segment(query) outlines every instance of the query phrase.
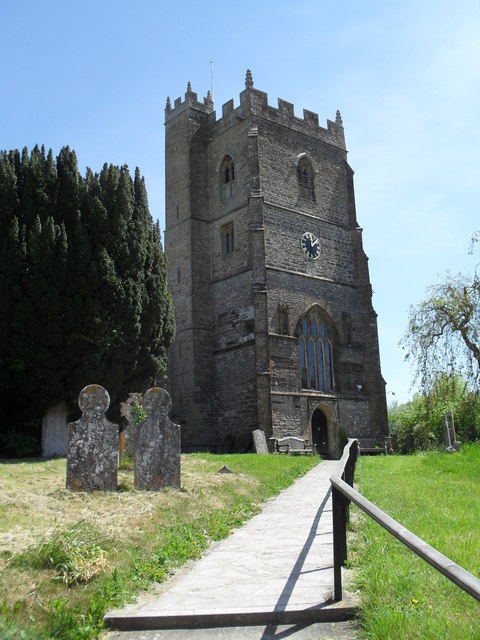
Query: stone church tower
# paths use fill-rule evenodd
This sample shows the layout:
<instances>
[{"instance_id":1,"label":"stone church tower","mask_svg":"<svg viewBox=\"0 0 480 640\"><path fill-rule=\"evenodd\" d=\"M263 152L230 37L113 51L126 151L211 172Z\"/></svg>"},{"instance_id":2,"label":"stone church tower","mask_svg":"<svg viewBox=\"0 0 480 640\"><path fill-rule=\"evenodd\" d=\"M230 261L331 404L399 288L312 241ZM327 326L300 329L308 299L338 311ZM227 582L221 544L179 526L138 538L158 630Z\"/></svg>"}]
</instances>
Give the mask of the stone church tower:
<instances>
[{"instance_id":1,"label":"stone church tower","mask_svg":"<svg viewBox=\"0 0 480 640\"><path fill-rule=\"evenodd\" d=\"M343 127L340 114L324 128L319 126L318 115L304 109L303 119L294 115L294 104L278 99L278 108L270 107L265 93L254 88L250 70L237 108L231 100L222 106L222 117L217 120L210 94L200 103L189 82L184 101L178 98L172 106L168 98L166 110L166 248L169 286L175 308L177 335L169 354L169 382L173 405L173 419L181 424L183 450L241 451L248 447L252 430L261 429L269 436L299 435L313 441L323 455L338 456L341 433L351 436L387 435L386 388L380 369L376 318L366 256L362 247L362 231L356 218L352 169L348 166Z\"/></svg>"}]
</instances>

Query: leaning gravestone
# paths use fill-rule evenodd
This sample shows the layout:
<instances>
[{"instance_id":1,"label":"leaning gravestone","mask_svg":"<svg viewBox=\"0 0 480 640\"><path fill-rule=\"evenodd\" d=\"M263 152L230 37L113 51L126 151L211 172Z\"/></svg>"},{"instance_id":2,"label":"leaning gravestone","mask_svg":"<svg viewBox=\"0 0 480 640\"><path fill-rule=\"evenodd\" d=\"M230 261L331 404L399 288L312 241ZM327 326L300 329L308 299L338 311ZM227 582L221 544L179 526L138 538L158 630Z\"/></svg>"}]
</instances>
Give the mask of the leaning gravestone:
<instances>
[{"instance_id":1,"label":"leaning gravestone","mask_svg":"<svg viewBox=\"0 0 480 640\"><path fill-rule=\"evenodd\" d=\"M68 424L67 441L67 463L66 488L75 491L110 490L117 491L118 441L118 427L107 419L105 415L110 403L109 393L99 385L87 385L79 394L78 403L83 415L79 420Z\"/></svg>"},{"instance_id":2,"label":"leaning gravestone","mask_svg":"<svg viewBox=\"0 0 480 640\"><path fill-rule=\"evenodd\" d=\"M454 450L459 451L461 447L461 442L457 440L457 438L455 430L454 415L452 410L451 409L449 413L450 419L450 428L449 426L451 445L456 449Z\"/></svg>"},{"instance_id":3,"label":"leaning gravestone","mask_svg":"<svg viewBox=\"0 0 480 640\"><path fill-rule=\"evenodd\" d=\"M181 446L180 437L180 426L172 422L169 417L172 403L169 395L164 388L153 388L144 393L143 406L146 413L144 423L137 425L134 462L134 483L137 488L143 490L158 490L163 487L170 486L180 489L180 450Z\"/></svg>"},{"instance_id":4,"label":"leaning gravestone","mask_svg":"<svg viewBox=\"0 0 480 640\"><path fill-rule=\"evenodd\" d=\"M455 449L452 445L451 435L450 425L449 427L447 416L443 414L442 419L442 424L444 433L445 447L445 452L451 453L455 451Z\"/></svg>"},{"instance_id":5,"label":"leaning gravestone","mask_svg":"<svg viewBox=\"0 0 480 640\"><path fill-rule=\"evenodd\" d=\"M264 431L257 429L252 432L254 451L258 454L268 454L268 448L266 438Z\"/></svg>"}]
</instances>

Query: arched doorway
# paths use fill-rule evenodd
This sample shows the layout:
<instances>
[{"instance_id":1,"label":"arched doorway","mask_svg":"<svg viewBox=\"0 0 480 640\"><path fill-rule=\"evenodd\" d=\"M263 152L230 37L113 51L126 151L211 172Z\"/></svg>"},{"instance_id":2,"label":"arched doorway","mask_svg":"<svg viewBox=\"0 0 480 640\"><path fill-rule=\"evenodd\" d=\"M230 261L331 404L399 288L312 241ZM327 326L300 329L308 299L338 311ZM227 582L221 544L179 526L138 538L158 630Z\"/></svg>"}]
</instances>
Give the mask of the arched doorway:
<instances>
[{"instance_id":1,"label":"arched doorway","mask_svg":"<svg viewBox=\"0 0 480 640\"><path fill-rule=\"evenodd\" d=\"M328 426L327 419L323 411L317 408L314 411L312 415L312 438L313 444L315 444L317 453L322 456L328 456L329 451L328 434Z\"/></svg>"}]
</instances>

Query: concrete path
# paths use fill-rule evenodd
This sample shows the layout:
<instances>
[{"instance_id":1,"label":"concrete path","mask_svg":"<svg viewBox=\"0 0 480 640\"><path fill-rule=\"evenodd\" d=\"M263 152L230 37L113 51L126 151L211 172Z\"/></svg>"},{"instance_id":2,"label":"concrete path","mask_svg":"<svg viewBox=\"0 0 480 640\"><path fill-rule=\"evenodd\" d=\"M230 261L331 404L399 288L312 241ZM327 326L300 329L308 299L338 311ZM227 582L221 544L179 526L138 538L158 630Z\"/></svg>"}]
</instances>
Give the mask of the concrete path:
<instances>
[{"instance_id":1,"label":"concrete path","mask_svg":"<svg viewBox=\"0 0 480 640\"><path fill-rule=\"evenodd\" d=\"M353 617L356 603L348 596L341 603L332 603L333 589L333 539L330 484L329 479L335 468L337 461L323 461L278 496L268 502L260 513L226 539L216 545L187 572L166 584L168 588L159 598L154 596L146 603L107 613L106 620L111 628L121 630L189 629L189 638L194 638L193 629L201 634L201 628L210 627L210 635L197 637L234 638L233 634L221 636L218 627L242 627L248 625L261 630L261 635L244 635L237 637L254 638L286 637L293 634L266 635L269 625L278 631L279 625L298 625L299 631L322 622L328 635L317 633L315 637L350 638L348 625L338 623ZM128 636L132 638L157 639L175 637L151 632ZM336 623L340 633L342 625L348 635L337 635L329 633ZM307 639L309 635L295 636ZM121 634L113 637L125 637Z\"/></svg>"}]
</instances>

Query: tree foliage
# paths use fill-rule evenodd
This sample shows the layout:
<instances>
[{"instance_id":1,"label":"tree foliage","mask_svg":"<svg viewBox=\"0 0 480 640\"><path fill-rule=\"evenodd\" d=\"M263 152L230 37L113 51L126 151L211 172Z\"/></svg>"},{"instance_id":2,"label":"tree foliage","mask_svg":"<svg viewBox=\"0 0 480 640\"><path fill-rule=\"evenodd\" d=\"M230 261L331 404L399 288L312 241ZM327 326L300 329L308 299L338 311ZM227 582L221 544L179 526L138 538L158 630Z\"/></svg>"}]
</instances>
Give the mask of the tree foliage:
<instances>
[{"instance_id":1,"label":"tree foliage","mask_svg":"<svg viewBox=\"0 0 480 640\"><path fill-rule=\"evenodd\" d=\"M474 439L480 437L480 397L477 391L471 389L467 381L461 377L441 376L433 383L429 394L416 394L412 400L406 403L391 406L388 413L390 434L397 437L399 449L404 451L408 450L407 439L411 439L410 448L414 449L443 448L444 444L442 417L453 413L456 432L461 439Z\"/></svg>"},{"instance_id":2,"label":"tree foliage","mask_svg":"<svg viewBox=\"0 0 480 640\"><path fill-rule=\"evenodd\" d=\"M166 350L172 341L175 331L171 299L167 291L165 260L158 224L153 223L148 207L146 187L138 169L132 179L127 166L105 165L98 175L88 169L84 178L79 172L75 152L65 146L55 160L51 151L36 147L31 151L3 151L0 155L0 287L3 295L0 310L0 416L4 425L19 425L43 415L52 405L64 400L73 405L81 388L90 383L98 383L108 388L113 405L130 391L150 385L166 368Z\"/></svg>"},{"instance_id":3,"label":"tree foliage","mask_svg":"<svg viewBox=\"0 0 480 640\"><path fill-rule=\"evenodd\" d=\"M454 276L448 274L443 282L429 288L427 298L419 304L410 308L408 329L401 343L408 352L406 358L414 363L416 376L424 393L428 395L436 381L444 375L452 379L462 375L473 388L478 384L480 369L480 283L477 277L471 278L461 274Z\"/></svg>"}]
</instances>

